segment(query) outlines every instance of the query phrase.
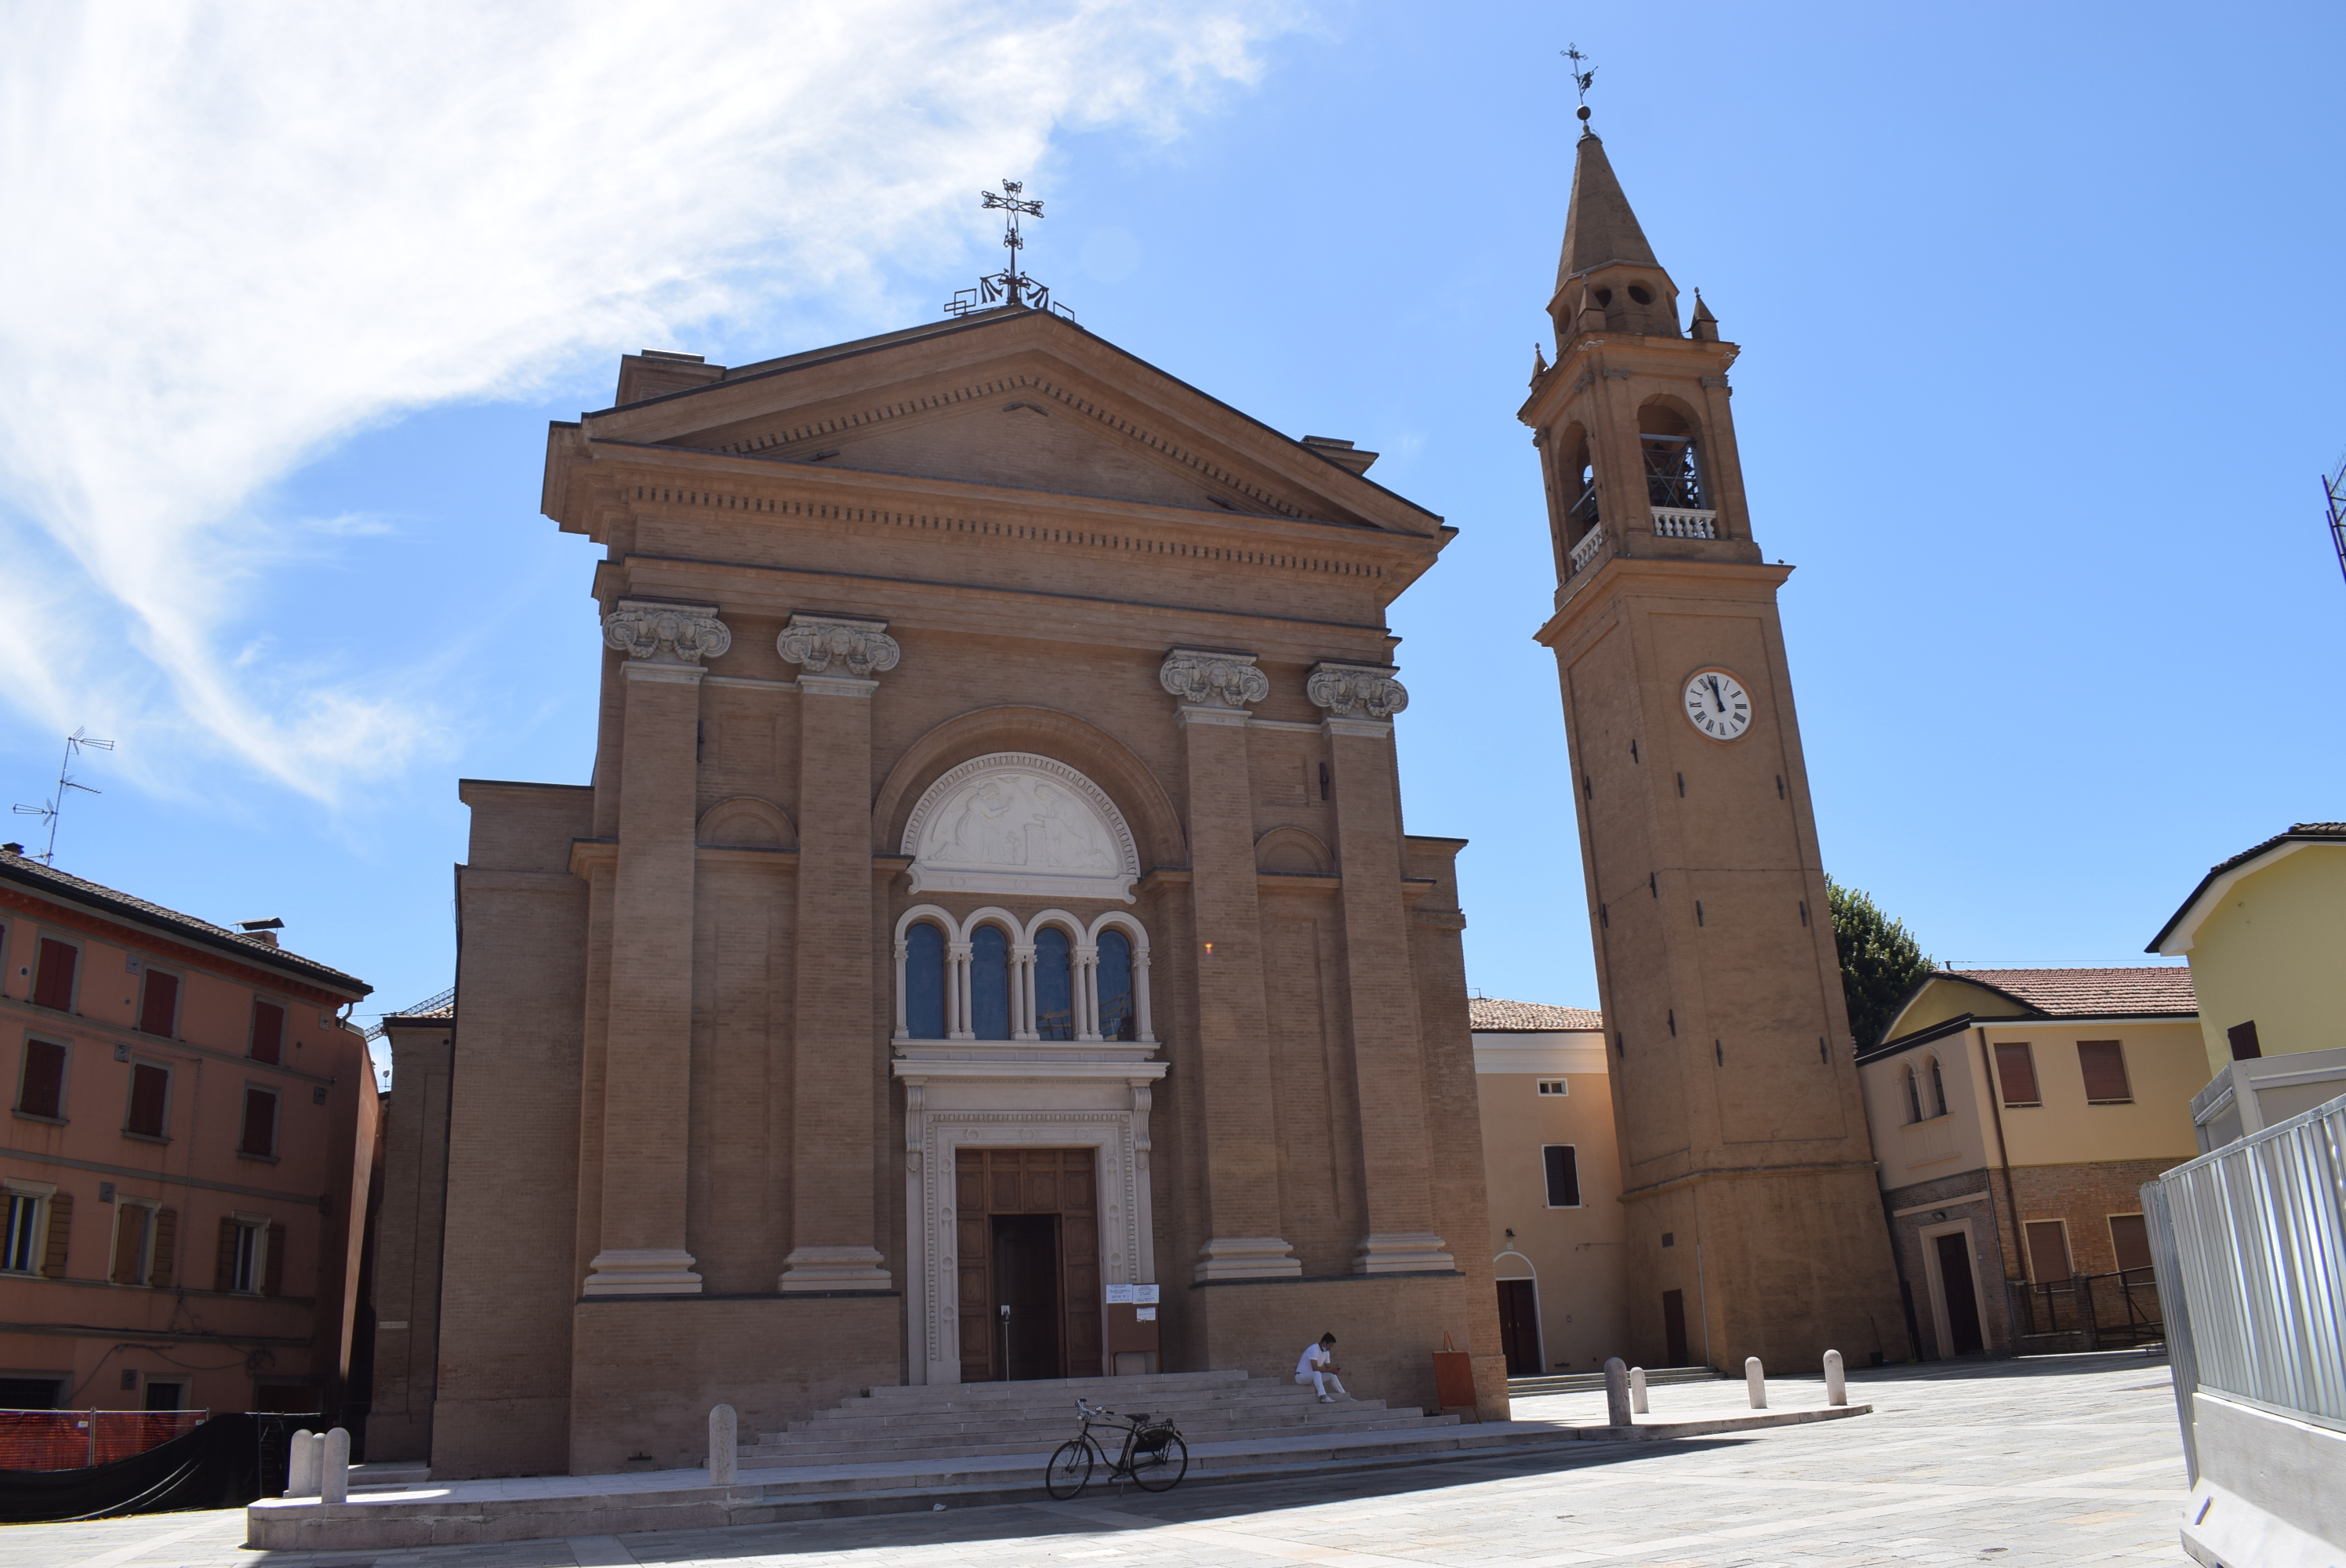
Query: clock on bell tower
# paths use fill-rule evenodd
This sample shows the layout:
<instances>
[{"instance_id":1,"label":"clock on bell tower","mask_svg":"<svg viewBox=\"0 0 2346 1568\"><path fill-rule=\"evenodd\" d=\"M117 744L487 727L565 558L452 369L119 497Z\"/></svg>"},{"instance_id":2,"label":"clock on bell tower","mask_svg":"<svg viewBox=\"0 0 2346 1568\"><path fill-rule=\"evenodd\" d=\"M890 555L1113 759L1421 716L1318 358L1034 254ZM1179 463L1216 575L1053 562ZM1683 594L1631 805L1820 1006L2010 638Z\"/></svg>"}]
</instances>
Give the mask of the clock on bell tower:
<instances>
[{"instance_id":1,"label":"clock on bell tower","mask_svg":"<svg viewBox=\"0 0 2346 1568\"><path fill-rule=\"evenodd\" d=\"M1906 1337L1858 1081L1775 593L1790 569L1768 564L1754 543L1737 458L1727 372L1737 353L1699 297L1682 333L1675 283L1655 257L1595 134L1581 134L1555 295L1556 364L1540 364L1521 412L1541 453L1558 586L1554 615L1536 636L1556 654L1615 1098L1627 1218L1628 1351L1647 1365L1702 1362L1736 1371L1749 1354L1782 1371L1813 1370L1830 1348L1857 1365L1906 1355Z\"/></svg>"}]
</instances>

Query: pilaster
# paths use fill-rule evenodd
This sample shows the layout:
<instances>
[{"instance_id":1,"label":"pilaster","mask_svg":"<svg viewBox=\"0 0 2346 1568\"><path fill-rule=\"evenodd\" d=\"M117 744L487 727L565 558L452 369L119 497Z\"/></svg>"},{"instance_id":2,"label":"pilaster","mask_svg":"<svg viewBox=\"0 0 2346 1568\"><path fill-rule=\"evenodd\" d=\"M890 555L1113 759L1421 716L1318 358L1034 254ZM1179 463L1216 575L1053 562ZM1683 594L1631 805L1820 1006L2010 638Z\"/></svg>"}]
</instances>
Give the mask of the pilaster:
<instances>
[{"instance_id":1,"label":"pilaster","mask_svg":"<svg viewBox=\"0 0 2346 1568\"><path fill-rule=\"evenodd\" d=\"M1322 661L1307 677L1307 696L1328 715L1321 724L1330 759L1345 938L1345 962L1366 1176L1366 1224L1352 1269L1363 1274L1452 1270L1456 1265L1434 1227L1423 1053L1406 911L1402 896L1402 847L1391 716L1405 708L1409 697L1392 667Z\"/></svg>"},{"instance_id":2,"label":"pilaster","mask_svg":"<svg viewBox=\"0 0 2346 1568\"><path fill-rule=\"evenodd\" d=\"M783 1293L891 1289L892 1280L879 1249L871 1154L872 1105L877 1089L873 1033L872 877L870 820L872 704L880 674L896 667L902 653L881 620L794 614L776 644L784 661L800 667L800 767L792 1156L793 1246L777 1286Z\"/></svg>"},{"instance_id":3,"label":"pilaster","mask_svg":"<svg viewBox=\"0 0 2346 1568\"><path fill-rule=\"evenodd\" d=\"M732 638L714 606L621 599L604 623L606 644L629 656L620 668L622 742L612 925L625 938L612 946L604 1052L599 1246L581 1290L586 1296L699 1294L702 1283L686 1245L692 962L697 728L702 658L726 653Z\"/></svg>"},{"instance_id":4,"label":"pilaster","mask_svg":"<svg viewBox=\"0 0 2346 1568\"><path fill-rule=\"evenodd\" d=\"M1194 1268L1197 1280L1299 1277L1302 1264L1280 1235L1277 1157L1247 738L1248 705L1269 695L1269 680L1250 654L1175 647L1160 667L1160 685L1178 700L1176 718L1183 737L1192 876L1190 891L1197 929L1197 1021L1205 1131L1205 1196L1209 1234Z\"/></svg>"}]
</instances>

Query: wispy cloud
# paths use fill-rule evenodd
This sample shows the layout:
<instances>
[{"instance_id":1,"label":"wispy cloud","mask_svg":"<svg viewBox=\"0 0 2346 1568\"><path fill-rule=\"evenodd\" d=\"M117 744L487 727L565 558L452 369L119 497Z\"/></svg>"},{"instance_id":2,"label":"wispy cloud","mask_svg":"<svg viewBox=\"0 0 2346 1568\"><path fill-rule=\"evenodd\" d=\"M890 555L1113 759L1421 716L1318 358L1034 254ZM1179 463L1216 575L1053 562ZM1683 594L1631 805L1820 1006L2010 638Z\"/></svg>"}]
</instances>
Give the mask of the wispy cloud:
<instances>
[{"instance_id":1,"label":"wispy cloud","mask_svg":"<svg viewBox=\"0 0 2346 1568\"><path fill-rule=\"evenodd\" d=\"M395 670L347 671L279 647L260 657L234 624L268 589L277 544L240 524L260 490L359 428L437 402L516 394L614 341L659 342L672 325L800 299L833 321L870 314L893 270L939 262L966 243L971 188L1042 162L1057 128L1116 127L1170 136L1202 90L1254 77L1259 43L1288 19L1264 4L1076 0L1043 5L862 0L856 5L698 4L46 5L0 6L0 187L13 237L0 255L0 611L13 629L6 699L60 731L83 719L214 746L292 789L332 800L357 768L392 769L437 722ZM313 537L364 535L378 520L346 516L307 524Z\"/></svg>"}]
</instances>

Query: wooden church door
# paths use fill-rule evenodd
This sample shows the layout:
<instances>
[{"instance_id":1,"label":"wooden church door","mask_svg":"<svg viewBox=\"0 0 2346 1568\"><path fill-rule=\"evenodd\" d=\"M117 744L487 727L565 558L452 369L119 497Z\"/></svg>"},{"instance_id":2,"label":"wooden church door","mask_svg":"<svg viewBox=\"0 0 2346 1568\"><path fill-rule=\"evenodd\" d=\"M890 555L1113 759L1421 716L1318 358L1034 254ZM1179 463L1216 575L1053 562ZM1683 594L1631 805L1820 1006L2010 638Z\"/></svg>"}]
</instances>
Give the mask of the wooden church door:
<instances>
[{"instance_id":1,"label":"wooden church door","mask_svg":"<svg viewBox=\"0 0 2346 1568\"><path fill-rule=\"evenodd\" d=\"M1105 1370L1095 1149L964 1148L956 1150L957 1308L963 1381L1100 1376Z\"/></svg>"}]
</instances>

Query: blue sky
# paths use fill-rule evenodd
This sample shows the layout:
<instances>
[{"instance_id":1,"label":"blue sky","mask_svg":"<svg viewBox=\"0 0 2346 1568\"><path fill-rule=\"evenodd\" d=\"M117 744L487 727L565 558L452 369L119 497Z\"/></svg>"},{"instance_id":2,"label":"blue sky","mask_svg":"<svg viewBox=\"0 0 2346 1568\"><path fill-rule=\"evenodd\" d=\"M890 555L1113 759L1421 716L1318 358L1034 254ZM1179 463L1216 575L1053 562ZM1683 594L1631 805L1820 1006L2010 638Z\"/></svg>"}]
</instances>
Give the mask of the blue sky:
<instances>
[{"instance_id":1,"label":"blue sky","mask_svg":"<svg viewBox=\"0 0 2346 1568\"><path fill-rule=\"evenodd\" d=\"M2335 7L2012 6L1677 6L1665 15L1539 5L935 7L906 1L840 14L767 5L679 42L650 20L576 28L472 21L457 8L332 27L258 5L158 30L123 12L0 8L0 86L29 130L0 147L0 188L45 241L0 259L0 600L14 625L0 754L10 800L46 795L63 733L82 723L122 747L87 764L58 841L60 866L216 920L281 915L290 946L368 978L396 1006L450 983L462 775L583 781L594 737L591 548L536 514L546 421L607 405L620 353L663 346L736 363L923 320L998 259L975 190L1007 174L1047 202L1026 258L1089 329L1285 431L1349 438L1384 453L1374 475L1462 529L1439 567L1401 602L1405 809L1413 830L1463 836L1470 982L1488 993L1586 1005L1596 1001L1552 658L1530 641L1553 590L1534 452L1516 420L1561 237L1573 140L1565 43L1596 58L1595 124L1662 260L1741 345L1735 406L1756 535L1797 569L1780 599L1828 869L1906 920L1934 955L1967 963L2128 962L2209 863L2298 820L2338 817L2341 726L2326 708L2346 590L2322 524L2316 478L2346 451L2346 348L2331 299L2341 246Z\"/></svg>"}]
</instances>

